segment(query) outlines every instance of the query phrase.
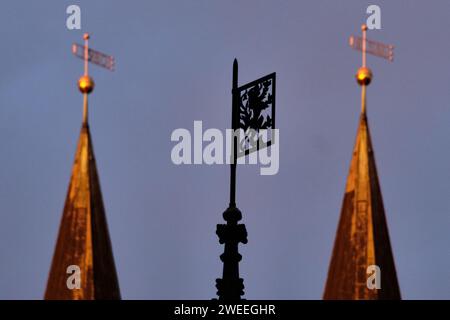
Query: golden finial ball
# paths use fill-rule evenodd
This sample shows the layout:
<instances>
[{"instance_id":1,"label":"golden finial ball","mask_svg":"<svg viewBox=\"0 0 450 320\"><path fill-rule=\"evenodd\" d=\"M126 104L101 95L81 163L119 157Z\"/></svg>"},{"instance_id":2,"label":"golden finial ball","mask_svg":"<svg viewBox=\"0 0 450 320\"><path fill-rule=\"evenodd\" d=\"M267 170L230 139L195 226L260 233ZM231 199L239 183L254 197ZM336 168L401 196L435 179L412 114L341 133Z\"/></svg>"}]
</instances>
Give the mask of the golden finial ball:
<instances>
[{"instance_id":1,"label":"golden finial ball","mask_svg":"<svg viewBox=\"0 0 450 320\"><path fill-rule=\"evenodd\" d=\"M367 31L368 29L367 25L366 24L362 24L361 29L363 31Z\"/></svg>"},{"instance_id":2,"label":"golden finial ball","mask_svg":"<svg viewBox=\"0 0 450 320\"><path fill-rule=\"evenodd\" d=\"M89 33L84 33L83 38L84 40L88 40L90 37Z\"/></svg>"},{"instance_id":3,"label":"golden finial ball","mask_svg":"<svg viewBox=\"0 0 450 320\"><path fill-rule=\"evenodd\" d=\"M93 79L90 77L86 75L85 75L81 77L80 78L78 82L78 87L81 92L85 94L85 93L88 94L92 92L94 88L95 85Z\"/></svg>"},{"instance_id":4,"label":"golden finial ball","mask_svg":"<svg viewBox=\"0 0 450 320\"><path fill-rule=\"evenodd\" d=\"M370 69L366 67L362 67L360 68L359 68L357 73L356 75L356 79L359 85L369 85L372 79L372 73Z\"/></svg>"}]
</instances>

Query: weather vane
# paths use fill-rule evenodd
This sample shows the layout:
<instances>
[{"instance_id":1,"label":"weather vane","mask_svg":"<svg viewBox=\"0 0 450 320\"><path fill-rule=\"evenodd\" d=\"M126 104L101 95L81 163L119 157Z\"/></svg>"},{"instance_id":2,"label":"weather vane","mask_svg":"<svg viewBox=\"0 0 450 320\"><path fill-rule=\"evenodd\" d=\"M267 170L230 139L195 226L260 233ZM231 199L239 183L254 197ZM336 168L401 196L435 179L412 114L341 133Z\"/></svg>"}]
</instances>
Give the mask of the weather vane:
<instances>
[{"instance_id":1,"label":"weather vane","mask_svg":"<svg viewBox=\"0 0 450 320\"><path fill-rule=\"evenodd\" d=\"M236 205L236 170L238 157L243 157L273 144L271 138L266 141L259 139L259 132L265 130L275 130L275 91L276 73L272 73L239 87L238 82L238 63L236 58L233 64L232 97L232 119L231 123L232 131L239 133L233 136L232 149L232 157L230 165L230 197L229 206L223 214L223 218L227 223L217 225L216 233L219 238L219 243L224 245L224 252L220 257L223 263L223 271L222 278L216 279L217 294L220 300L241 300L241 296L244 295L244 280L239 275L239 262L242 257L239 253L238 248L239 243L247 244L247 231L245 225L238 222L242 219L242 214ZM244 137L238 136L241 129Z\"/></svg>"},{"instance_id":2,"label":"weather vane","mask_svg":"<svg viewBox=\"0 0 450 320\"><path fill-rule=\"evenodd\" d=\"M394 53L394 46L385 44L367 39L366 35L367 31L367 25L363 24L361 28L362 32L362 38L357 36L351 36L349 39L349 45L354 49L362 52L362 67L359 68L356 77L358 84L362 86L362 99L365 99L365 92L366 88L370 83L373 77L372 72L366 65L366 53L383 58L391 62L393 61ZM365 113L365 103L362 103L362 112Z\"/></svg>"},{"instance_id":3,"label":"weather vane","mask_svg":"<svg viewBox=\"0 0 450 320\"><path fill-rule=\"evenodd\" d=\"M90 37L88 33L83 34L84 45L79 44L75 43L72 46L72 53L76 56L84 60L84 75L79 78L78 85L79 90L83 93L84 98L83 119L83 124L87 124L88 108L87 95L93 91L95 85L93 79L89 76L88 69L88 62L90 62L109 70L114 72L115 66L115 62L114 57L105 54L95 50L89 48L89 39Z\"/></svg>"}]
</instances>

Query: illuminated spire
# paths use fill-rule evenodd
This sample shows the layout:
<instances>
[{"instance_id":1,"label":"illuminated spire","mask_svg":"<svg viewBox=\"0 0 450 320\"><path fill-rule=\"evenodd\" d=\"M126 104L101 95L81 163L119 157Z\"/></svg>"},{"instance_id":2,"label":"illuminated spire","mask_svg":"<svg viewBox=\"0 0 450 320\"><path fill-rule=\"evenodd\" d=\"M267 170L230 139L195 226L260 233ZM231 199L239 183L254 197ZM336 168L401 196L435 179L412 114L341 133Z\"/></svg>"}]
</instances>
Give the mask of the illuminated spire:
<instances>
[{"instance_id":1,"label":"illuminated spire","mask_svg":"<svg viewBox=\"0 0 450 320\"><path fill-rule=\"evenodd\" d=\"M358 45L363 55L363 64L356 74L357 81L361 87L361 112L356 140L354 148L339 222L325 288L324 299L401 299L400 293L388 231L384 207L375 160L366 112L366 89L372 79L372 71L366 67L366 32L367 28L364 24L362 28L363 33L362 44ZM369 288L367 282L373 272L370 266L379 266L381 289ZM389 55L392 61L392 51ZM351 40L350 45L356 44Z\"/></svg>"},{"instance_id":2,"label":"illuminated spire","mask_svg":"<svg viewBox=\"0 0 450 320\"><path fill-rule=\"evenodd\" d=\"M88 74L88 44L89 34L84 35L85 45L84 49L85 72L78 82L78 86L83 95L84 100L83 107L83 120L70 182L66 198L55 249L44 299L67 299L71 300L86 299L120 299L120 293L107 224L105 212L92 142L88 122L87 111L87 95L94 89L94 83ZM74 267L80 271L80 288L69 288L68 279L73 273Z\"/></svg>"}]
</instances>

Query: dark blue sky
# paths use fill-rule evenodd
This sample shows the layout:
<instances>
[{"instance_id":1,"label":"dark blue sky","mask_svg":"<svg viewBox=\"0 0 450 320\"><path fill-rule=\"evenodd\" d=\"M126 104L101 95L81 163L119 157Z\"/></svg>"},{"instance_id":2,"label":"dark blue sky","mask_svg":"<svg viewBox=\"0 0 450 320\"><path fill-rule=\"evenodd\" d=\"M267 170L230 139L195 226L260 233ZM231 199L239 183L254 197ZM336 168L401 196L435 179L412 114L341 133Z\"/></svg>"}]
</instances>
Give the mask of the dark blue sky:
<instances>
[{"instance_id":1,"label":"dark blue sky","mask_svg":"<svg viewBox=\"0 0 450 320\"><path fill-rule=\"evenodd\" d=\"M91 47L115 55L118 69L113 73L91 66L97 87L90 97L90 122L122 295L126 299L209 299L215 296L215 280L223 272L219 256L223 251L214 230L228 204L229 170L227 166L174 166L170 160L171 132L177 128L193 128L193 120L202 120L204 128L228 128L231 115L231 75L233 58L239 58L241 84L277 71L277 125L280 130L280 170L276 176L260 176L258 166L239 166L237 202L247 226L249 243L241 247L241 271L248 299L318 299L322 297L360 111L360 90L353 77L360 64L360 55L347 46L348 35L358 34L369 3L382 6L382 30L368 32L370 38L396 45L394 64L370 56L368 62L375 76L368 90L368 112L395 260L403 299L450 299L450 255L449 244L450 216L450 41L447 36L450 25L448 1L203 1L53 1L2 1L0 14L1 64L0 85L0 298L39 299L43 296L69 179L81 122L82 98L75 85L82 72L82 62L70 53L71 42L80 42L83 31L92 33ZM66 30L66 6L79 3L82 10L82 31Z\"/></svg>"}]
</instances>

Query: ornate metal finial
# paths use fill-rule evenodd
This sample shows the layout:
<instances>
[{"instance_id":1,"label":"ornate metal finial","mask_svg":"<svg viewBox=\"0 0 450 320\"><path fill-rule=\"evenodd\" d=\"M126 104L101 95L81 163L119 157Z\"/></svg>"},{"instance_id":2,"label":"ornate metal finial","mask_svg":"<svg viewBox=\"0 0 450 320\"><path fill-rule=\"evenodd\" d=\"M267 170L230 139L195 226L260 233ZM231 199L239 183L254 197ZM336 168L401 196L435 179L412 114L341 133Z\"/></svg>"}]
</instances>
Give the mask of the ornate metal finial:
<instances>
[{"instance_id":1,"label":"ornate metal finial","mask_svg":"<svg viewBox=\"0 0 450 320\"><path fill-rule=\"evenodd\" d=\"M89 42L90 36L87 32L83 36L84 41L84 45L76 44L76 43L72 45L72 51L74 55L84 60L84 75L79 78L78 84L79 90L84 94L88 94L92 92L94 88L94 83L93 79L89 76L88 63L90 62L114 72L115 66L115 62L114 57L105 54L95 50L89 48Z\"/></svg>"},{"instance_id":2,"label":"ornate metal finial","mask_svg":"<svg viewBox=\"0 0 450 320\"><path fill-rule=\"evenodd\" d=\"M362 37L351 36L349 39L349 45L354 49L362 52L362 66L358 70L355 76L358 84L362 87L362 112L364 115L366 110L365 95L366 87L371 83L373 76L372 71L366 65L366 54L369 53L376 56L384 58L391 62L393 61L393 52L394 46L381 43L373 41L367 39L366 35L368 27L364 23L361 27L362 33Z\"/></svg>"},{"instance_id":3,"label":"ornate metal finial","mask_svg":"<svg viewBox=\"0 0 450 320\"><path fill-rule=\"evenodd\" d=\"M80 91L84 96L83 119L83 124L87 123L88 106L87 99L87 95L92 92L95 86L93 79L89 76L88 63L91 62L95 64L105 68L113 72L115 67L115 62L114 57L105 54L94 50L89 48L89 42L90 36L87 32L83 36L84 41L84 45L74 43L72 46L72 53L76 56L84 60L84 75L79 78L78 83L78 87Z\"/></svg>"},{"instance_id":4,"label":"ornate metal finial","mask_svg":"<svg viewBox=\"0 0 450 320\"><path fill-rule=\"evenodd\" d=\"M372 79L373 75L371 70L367 67L366 62L366 54L369 53L376 56L384 58L391 62L393 61L393 54L394 45L388 45L370 40L367 39L366 35L368 28L364 23L361 27L362 33L362 37L351 36L349 40L349 45L354 49L362 52L362 67L358 69L356 76L356 80L361 86L365 86L369 85Z\"/></svg>"},{"instance_id":5,"label":"ornate metal finial","mask_svg":"<svg viewBox=\"0 0 450 320\"><path fill-rule=\"evenodd\" d=\"M365 85L365 86L369 85L372 79L372 73L370 69L366 67L366 51L367 41L366 37L367 29L368 29L366 24L361 25L362 35L362 67L358 69L356 76L356 79L359 85Z\"/></svg>"},{"instance_id":6,"label":"ornate metal finial","mask_svg":"<svg viewBox=\"0 0 450 320\"><path fill-rule=\"evenodd\" d=\"M83 52L84 66L84 75L80 77L79 81L78 82L78 87L80 91L84 94L88 94L92 92L94 88L95 84L93 80L89 75L88 72L89 50L89 39L90 37L88 33L83 34L84 44Z\"/></svg>"}]
</instances>

